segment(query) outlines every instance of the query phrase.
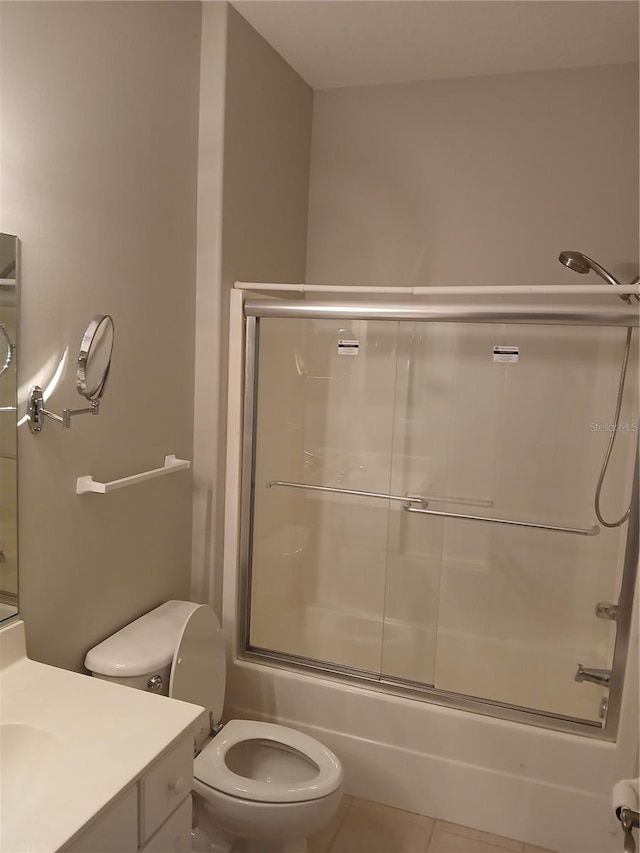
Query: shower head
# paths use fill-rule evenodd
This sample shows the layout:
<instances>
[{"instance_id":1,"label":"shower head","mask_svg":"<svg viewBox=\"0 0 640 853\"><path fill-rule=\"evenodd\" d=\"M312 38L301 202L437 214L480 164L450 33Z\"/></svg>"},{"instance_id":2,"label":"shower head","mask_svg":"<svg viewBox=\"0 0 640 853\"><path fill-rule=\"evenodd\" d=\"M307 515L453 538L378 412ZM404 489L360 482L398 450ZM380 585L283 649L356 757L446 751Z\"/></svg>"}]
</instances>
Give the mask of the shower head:
<instances>
[{"instance_id":1,"label":"shower head","mask_svg":"<svg viewBox=\"0 0 640 853\"><path fill-rule=\"evenodd\" d=\"M562 251L557 259L568 268L581 274L585 274L589 272L591 268L586 257L581 253L573 251Z\"/></svg>"},{"instance_id":2,"label":"shower head","mask_svg":"<svg viewBox=\"0 0 640 853\"><path fill-rule=\"evenodd\" d=\"M593 271L609 284L615 286L619 286L622 284L617 279L594 260L580 252L574 251L562 251L557 259L568 268L578 273L583 274ZM628 303L632 301L628 295L619 295L622 300Z\"/></svg>"}]
</instances>

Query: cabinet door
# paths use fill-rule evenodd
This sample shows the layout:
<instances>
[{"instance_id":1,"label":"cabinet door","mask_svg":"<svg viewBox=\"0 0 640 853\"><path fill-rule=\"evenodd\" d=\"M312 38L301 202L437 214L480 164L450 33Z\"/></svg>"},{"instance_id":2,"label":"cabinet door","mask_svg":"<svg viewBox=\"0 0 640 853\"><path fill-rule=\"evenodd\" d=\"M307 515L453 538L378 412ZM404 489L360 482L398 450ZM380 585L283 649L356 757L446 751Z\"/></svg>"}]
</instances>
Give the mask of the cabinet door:
<instances>
[{"instance_id":1,"label":"cabinet door","mask_svg":"<svg viewBox=\"0 0 640 853\"><path fill-rule=\"evenodd\" d=\"M134 786L68 848L65 853L116 853L134 853L137 849L138 823L138 802L137 787Z\"/></svg>"},{"instance_id":2,"label":"cabinet door","mask_svg":"<svg viewBox=\"0 0 640 853\"><path fill-rule=\"evenodd\" d=\"M191 847L192 800L190 795L174 812L171 816L158 830L140 851L140 853L190 853Z\"/></svg>"}]
</instances>

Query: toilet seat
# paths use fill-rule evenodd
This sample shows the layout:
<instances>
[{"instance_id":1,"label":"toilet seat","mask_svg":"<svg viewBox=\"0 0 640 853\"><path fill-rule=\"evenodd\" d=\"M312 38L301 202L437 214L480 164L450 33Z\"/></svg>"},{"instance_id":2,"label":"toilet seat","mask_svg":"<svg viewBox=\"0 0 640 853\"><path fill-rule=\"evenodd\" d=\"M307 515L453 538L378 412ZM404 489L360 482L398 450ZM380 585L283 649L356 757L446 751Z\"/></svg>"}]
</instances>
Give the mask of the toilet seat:
<instances>
[{"instance_id":1,"label":"toilet seat","mask_svg":"<svg viewBox=\"0 0 640 853\"><path fill-rule=\"evenodd\" d=\"M333 793L342 784L343 770L333 753L313 738L285 726L257 721L233 720L226 724L220 733L215 736L195 759L194 768L194 777L208 787L233 797L264 803L289 803L309 801L325 797ZM274 745L298 752L312 765L316 764L317 772L311 779L300 782L268 782L251 779L234 773L226 763L226 755L233 746L252 740L271 741Z\"/></svg>"}]
</instances>

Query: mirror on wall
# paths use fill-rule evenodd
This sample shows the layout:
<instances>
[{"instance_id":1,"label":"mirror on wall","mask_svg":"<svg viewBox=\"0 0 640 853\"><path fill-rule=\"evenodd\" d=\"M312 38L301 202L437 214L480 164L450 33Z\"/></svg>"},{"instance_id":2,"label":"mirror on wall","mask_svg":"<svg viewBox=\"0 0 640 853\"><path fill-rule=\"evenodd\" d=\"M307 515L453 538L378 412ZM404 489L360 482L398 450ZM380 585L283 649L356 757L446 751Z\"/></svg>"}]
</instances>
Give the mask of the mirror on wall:
<instances>
[{"instance_id":1,"label":"mirror on wall","mask_svg":"<svg viewBox=\"0 0 640 853\"><path fill-rule=\"evenodd\" d=\"M18 613L17 464L17 390L16 345L18 321L18 241L15 236L0 233L0 621Z\"/></svg>"}]
</instances>

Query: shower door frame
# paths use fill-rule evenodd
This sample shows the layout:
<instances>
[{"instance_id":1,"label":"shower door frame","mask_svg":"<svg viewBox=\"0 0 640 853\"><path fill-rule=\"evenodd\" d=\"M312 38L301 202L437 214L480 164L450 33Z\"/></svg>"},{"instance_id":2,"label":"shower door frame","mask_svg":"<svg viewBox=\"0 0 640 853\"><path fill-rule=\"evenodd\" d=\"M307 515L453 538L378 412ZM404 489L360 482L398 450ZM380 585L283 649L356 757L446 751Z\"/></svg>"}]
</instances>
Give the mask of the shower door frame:
<instances>
[{"instance_id":1,"label":"shower door frame","mask_svg":"<svg viewBox=\"0 0 640 853\"><path fill-rule=\"evenodd\" d=\"M484 323L518 323L522 324L639 327L639 313L630 308L615 309L586 307L461 304L440 304L307 302L278 299L244 301L243 309L245 330L243 412L237 618L237 654L239 659L362 686L374 690L505 720L612 742L617 739L631 629L636 576L640 551L640 473L639 450L636 444L631 504L632 509L628 522L623 569L619 594L613 659L608 687L608 702L604 723L518 706L494 700L446 691L436 687L304 657L250 646L252 541L255 480L258 372L260 318L286 318Z\"/></svg>"}]
</instances>

